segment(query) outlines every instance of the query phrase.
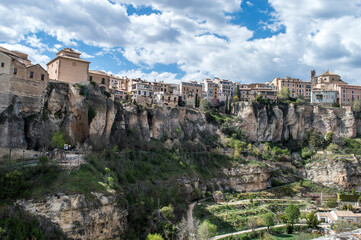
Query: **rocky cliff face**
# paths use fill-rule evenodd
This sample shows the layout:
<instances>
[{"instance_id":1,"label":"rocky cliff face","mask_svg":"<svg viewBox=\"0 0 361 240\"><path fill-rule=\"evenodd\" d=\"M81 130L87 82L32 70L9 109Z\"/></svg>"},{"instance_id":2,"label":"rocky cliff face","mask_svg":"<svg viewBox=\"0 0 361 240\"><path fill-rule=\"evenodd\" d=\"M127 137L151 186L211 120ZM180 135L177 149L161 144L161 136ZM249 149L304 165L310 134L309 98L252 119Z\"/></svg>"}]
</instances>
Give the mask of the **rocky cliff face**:
<instances>
[{"instance_id":1,"label":"rocky cliff face","mask_svg":"<svg viewBox=\"0 0 361 240\"><path fill-rule=\"evenodd\" d=\"M127 219L128 211L125 203L114 195L106 195L98 193L93 193L94 200L90 201L83 195L72 195L58 194L49 196L41 201L37 200L19 201L15 203L26 211L31 213L38 218L40 222L49 221L59 227L69 238L74 239L94 240L101 239L114 239L124 233L127 226Z\"/></svg>"},{"instance_id":2,"label":"rocky cliff face","mask_svg":"<svg viewBox=\"0 0 361 240\"><path fill-rule=\"evenodd\" d=\"M328 132L334 132L336 137L354 137L358 134L357 120L350 108L324 108L320 106L304 105L283 105L265 106L253 103L245 102L241 102L236 106L238 119L238 126L243 129L246 136L252 141L269 141L278 142L282 140L300 140L304 138L306 131L313 128L321 131L324 135Z\"/></svg>"},{"instance_id":3,"label":"rocky cliff face","mask_svg":"<svg viewBox=\"0 0 361 240\"><path fill-rule=\"evenodd\" d=\"M311 163L307 164L305 168L302 173L305 178L309 179L314 182L323 184L323 185L336 188L340 188L350 190L354 188L357 191L361 191L361 164L359 159L352 155L339 155L331 154L323 153L325 154L320 154L315 157L316 160Z\"/></svg>"},{"instance_id":4,"label":"rocky cliff face","mask_svg":"<svg viewBox=\"0 0 361 240\"><path fill-rule=\"evenodd\" d=\"M108 145L122 145L131 135L147 141L151 138L160 139L172 138L182 140L192 140L209 137L217 133L219 127L206 122L203 113L196 109L177 108L171 109L165 106L154 106L150 108L146 108L132 104L122 104L115 102L103 95L99 89L89 84L82 93L78 87L64 83L49 82L39 101L40 106L33 106L32 109L40 109L25 112L21 98L13 97L11 108L0 113L0 128L3 138L0 142L0 147L16 147L34 149L39 149L50 144L53 133L60 128L67 137L67 141L73 145L78 143L91 145L96 149L101 149ZM254 103L241 102L235 107L237 116L234 124L244 130L245 136L251 141L263 141L302 140L307 130L313 128L318 129L324 134L331 131L338 137L352 137L361 132L361 120L348 108L324 108L320 106L304 105L283 105L265 106ZM91 110L96 113L94 119L89 119L88 114Z\"/></svg>"}]
</instances>

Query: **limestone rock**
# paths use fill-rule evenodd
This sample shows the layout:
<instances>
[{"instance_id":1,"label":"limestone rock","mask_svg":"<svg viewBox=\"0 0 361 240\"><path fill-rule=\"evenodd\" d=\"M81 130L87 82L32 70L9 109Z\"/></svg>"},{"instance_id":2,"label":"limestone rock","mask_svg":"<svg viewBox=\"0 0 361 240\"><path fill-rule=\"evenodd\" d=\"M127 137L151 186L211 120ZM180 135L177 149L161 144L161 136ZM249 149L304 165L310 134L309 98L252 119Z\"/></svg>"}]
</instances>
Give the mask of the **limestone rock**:
<instances>
[{"instance_id":1,"label":"limestone rock","mask_svg":"<svg viewBox=\"0 0 361 240\"><path fill-rule=\"evenodd\" d=\"M72 195L58 194L47 196L43 201L35 200L20 200L15 203L26 211L31 213L41 221L47 220L58 226L70 239L82 239L86 240L109 239L114 239L120 236L125 230L127 226L127 219L128 211L126 205L119 204L119 199L114 195L106 195L99 193L92 193L95 199L91 202L83 195L78 194Z\"/></svg>"}]
</instances>

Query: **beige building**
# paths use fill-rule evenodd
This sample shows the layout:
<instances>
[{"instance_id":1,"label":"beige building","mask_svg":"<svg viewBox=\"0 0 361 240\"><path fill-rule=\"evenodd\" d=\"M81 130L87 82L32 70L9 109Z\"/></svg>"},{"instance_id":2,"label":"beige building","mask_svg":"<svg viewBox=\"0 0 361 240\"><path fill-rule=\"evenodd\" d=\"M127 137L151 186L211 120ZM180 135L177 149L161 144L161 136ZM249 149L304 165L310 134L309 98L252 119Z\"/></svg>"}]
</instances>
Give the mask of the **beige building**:
<instances>
[{"instance_id":1,"label":"beige building","mask_svg":"<svg viewBox=\"0 0 361 240\"><path fill-rule=\"evenodd\" d=\"M16 78L29 80L40 81L48 81L48 75L44 68L39 64L33 65L29 59L28 60L28 55L17 51L10 51L7 49L0 47L0 74L5 74Z\"/></svg>"},{"instance_id":2,"label":"beige building","mask_svg":"<svg viewBox=\"0 0 361 240\"><path fill-rule=\"evenodd\" d=\"M155 92L154 95L154 103L160 104L164 104L170 107L174 107L178 106L178 102L179 96L175 94L168 93L162 92Z\"/></svg>"},{"instance_id":3,"label":"beige building","mask_svg":"<svg viewBox=\"0 0 361 240\"><path fill-rule=\"evenodd\" d=\"M290 96L293 97L299 97L297 96L303 95L305 99L310 99L311 95L312 87L311 82L307 81L301 81L298 79L287 76L286 78L275 78L272 83L279 92L281 91L282 87L287 87L290 91Z\"/></svg>"},{"instance_id":4,"label":"beige building","mask_svg":"<svg viewBox=\"0 0 361 240\"><path fill-rule=\"evenodd\" d=\"M192 82L181 82L180 85L180 94L182 101L183 101L187 104L185 105L194 106L195 106L195 100L197 96L198 102L203 98L202 84L200 84L195 81L190 81Z\"/></svg>"},{"instance_id":5,"label":"beige building","mask_svg":"<svg viewBox=\"0 0 361 240\"><path fill-rule=\"evenodd\" d=\"M260 95L265 98L268 98L272 100L276 100L277 98L277 91L273 85L272 84L262 83L256 83L252 84L240 84L238 85L240 94L240 100L248 100L253 101L256 97Z\"/></svg>"},{"instance_id":6,"label":"beige building","mask_svg":"<svg viewBox=\"0 0 361 240\"><path fill-rule=\"evenodd\" d=\"M49 79L51 79L65 82L74 83L87 82L88 78L89 66L90 62L80 58L81 53L79 53L70 48L66 48L56 53L57 57L50 61L47 65L47 71L49 75Z\"/></svg>"},{"instance_id":7,"label":"beige building","mask_svg":"<svg viewBox=\"0 0 361 240\"><path fill-rule=\"evenodd\" d=\"M104 91L109 91L110 75L106 74L104 71L100 71L90 70L88 74L89 78L89 81L92 82L92 81L98 84L100 88Z\"/></svg>"},{"instance_id":8,"label":"beige building","mask_svg":"<svg viewBox=\"0 0 361 240\"><path fill-rule=\"evenodd\" d=\"M130 92L132 99L138 103L142 104L143 103L151 104L153 101L153 87L150 82L148 82L140 80L139 82L133 82L132 84L132 88Z\"/></svg>"}]
</instances>

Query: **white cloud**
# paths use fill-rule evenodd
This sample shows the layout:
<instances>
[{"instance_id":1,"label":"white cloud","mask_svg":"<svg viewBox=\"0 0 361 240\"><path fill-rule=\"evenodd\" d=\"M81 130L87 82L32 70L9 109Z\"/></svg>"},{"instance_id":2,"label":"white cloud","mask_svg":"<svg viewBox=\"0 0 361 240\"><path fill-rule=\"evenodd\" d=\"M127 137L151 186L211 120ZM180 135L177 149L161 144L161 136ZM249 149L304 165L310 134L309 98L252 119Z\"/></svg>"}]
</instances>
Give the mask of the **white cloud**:
<instances>
[{"instance_id":1,"label":"white cloud","mask_svg":"<svg viewBox=\"0 0 361 240\"><path fill-rule=\"evenodd\" d=\"M267 22L260 22L264 28L276 32L283 26L286 32L264 39L248 40L255 34L244 26L231 24L226 13L241 11L241 0L211 0L207 1L199 0L170 1L166 0L118 0L115 4L105 0L53 1L40 0L29 3L25 0L0 3L0 14L2 18L0 25L0 42L5 42L9 45L18 46L21 41L25 42L34 53L33 58L45 62L41 49L46 47L48 51L56 52L61 46L47 47L34 33L42 31L55 37L64 46L74 46L81 50L79 41L92 46L97 46L103 48L95 56L111 55L115 62L121 66L125 64L118 56L122 55L129 61L137 65L142 69L150 69L158 63L165 64L177 64L185 74L184 79L191 79L217 76L223 78L246 82L257 81L262 82L287 75L308 79L310 70L315 69L320 73L329 69L340 74L347 81L354 83L358 81L361 58L361 17L361 0L340 1L336 0L304 0L300 1L280 0L268 0L275 11ZM133 4L137 7L149 6L160 12L147 15L127 14L125 4ZM149 79L156 78L175 78L176 74L153 72L147 74L137 70L125 72L134 76L138 74ZM95 57L84 53L83 57ZM74 8L77 11L67 11ZM251 1L246 2L249 6Z\"/></svg>"},{"instance_id":2,"label":"white cloud","mask_svg":"<svg viewBox=\"0 0 361 240\"><path fill-rule=\"evenodd\" d=\"M51 59L46 55L39 53L40 52L36 49L21 45L22 44L8 44L4 43L6 44L0 44L0 46L8 49L22 52L26 54L28 54L28 58L32 61L33 64L40 63L46 70L46 63L48 63Z\"/></svg>"},{"instance_id":3,"label":"white cloud","mask_svg":"<svg viewBox=\"0 0 361 240\"><path fill-rule=\"evenodd\" d=\"M254 4L252 2L248 1L245 3L250 7L252 7Z\"/></svg>"}]
</instances>

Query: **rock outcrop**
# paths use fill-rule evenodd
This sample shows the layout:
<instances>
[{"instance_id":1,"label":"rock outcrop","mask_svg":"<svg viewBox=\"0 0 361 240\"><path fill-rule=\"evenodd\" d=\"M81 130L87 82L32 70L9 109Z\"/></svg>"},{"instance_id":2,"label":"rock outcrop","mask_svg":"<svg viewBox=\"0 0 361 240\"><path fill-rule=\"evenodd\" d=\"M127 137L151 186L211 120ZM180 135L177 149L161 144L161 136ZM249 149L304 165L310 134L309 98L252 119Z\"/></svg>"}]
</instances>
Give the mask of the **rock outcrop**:
<instances>
[{"instance_id":1,"label":"rock outcrop","mask_svg":"<svg viewBox=\"0 0 361 240\"><path fill-rule=\"evenodd\" d=\"M78 194L74 195L57 194L48 196L43 200L20 200L15 203L26 211L32 213L40 222L49 221L55 225L71 239L93 240L102 239L114 239L122 235L127 227L127 218L128 212L125 200L114 195L106 195L99 193L93 193L94 200L90 201L83 195Z\"/></svg>"},{"instance_id":2,"label":"rock outcrop","mask_svg":"<svg viewBox=\"0 0 361 240\"><path fill-rule=\"evenodd\" d=\"M303 139L307 130L314 129L320 130L324 135L329 132L334 132L336 137L354 137L359 133L360 127L356 123L360 124L352 111L350 107L340 108L325 108L321 106L308 104L300 105L276 105L266 106L255 103L245 102L240 102L236 108L237 110L238 121L237 125L243 130L247 138L251 141L269 141L278 142L282 140L299 140Z\"/></svg>"},{"instance_id":3,"label":"rock outcrop","mask_svg":"<svg viewBox=\"0 0 361 240\"><path fill-rule=\"evenodd\" d=\"M316 160L306 165L303 171L302 176L314 182L322 184L331 187L336 188L340 188L350 190L354 188L357 191L361 191L361 164L359 159L352 155L339 155L323 153L315 157Z\"/></svg>"}]
</instances>

